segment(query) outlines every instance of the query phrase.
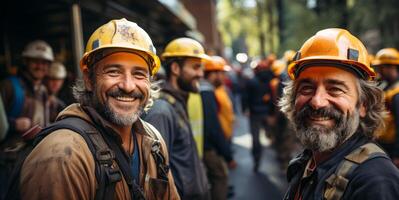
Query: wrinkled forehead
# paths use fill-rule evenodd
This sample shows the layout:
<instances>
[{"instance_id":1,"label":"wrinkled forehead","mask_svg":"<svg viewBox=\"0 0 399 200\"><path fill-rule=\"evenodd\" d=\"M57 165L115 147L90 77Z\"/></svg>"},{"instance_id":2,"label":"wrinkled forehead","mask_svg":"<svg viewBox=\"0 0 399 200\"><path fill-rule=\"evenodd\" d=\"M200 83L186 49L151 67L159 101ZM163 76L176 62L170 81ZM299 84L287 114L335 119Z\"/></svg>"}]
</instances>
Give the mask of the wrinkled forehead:
<instances>
[{"instance_id":1,"label":"wrinkled forehead","mask_svg":"<svg viewBox=\"0 0 399 200\"><path fill-rule=\"evenodd\" d=\"M357 87L359 79L357 76L350 72L341 68L325 66L316 66L314 67L310 67L303 70L295 81L296 89L302 84L311 84L317 86L317 85L332 86L337 85L341 85L345 87L350 91L357 91Z\"/></svg>"}]
</instances>

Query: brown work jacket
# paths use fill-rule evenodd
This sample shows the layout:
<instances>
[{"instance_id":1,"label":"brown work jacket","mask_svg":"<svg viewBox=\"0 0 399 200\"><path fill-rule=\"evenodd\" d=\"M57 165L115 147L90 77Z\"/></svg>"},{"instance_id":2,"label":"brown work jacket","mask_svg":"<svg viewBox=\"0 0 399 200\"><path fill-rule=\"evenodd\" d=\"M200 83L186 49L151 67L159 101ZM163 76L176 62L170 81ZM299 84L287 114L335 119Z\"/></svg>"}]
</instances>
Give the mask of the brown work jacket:
<instances>
[{"instance_id":1,"label":"brown work jacket","mask_svg":"<svg viewBox=\"0 0 399 200\"><path fill-rule=\"evenodd\" d=\"M64 129L59 129L46 137L38 144L26 159L22 167L20 181L21 195L22 199L55 199L59 200L66 199L70 200L77 199L94 199L97 186L95 174L95 161L91 152L82 136L70 130ZM143 188L146 199L180 199L176 189L172 175L170 171L168 173L169 182L165 185L157 180L157 167L150 150L152 142L155 138L145 131L144 126L151 129L157 134L161 144L161 150L168 163L169 161L168 152L164 141L156 129L149 124L141 120L137 120L133 125L133 129L137 136L140 155L140 184ZM59 114L58 120L70 116L76 116L84 119L88 121L104 127L108 130L111 128L108 122L102 119L93 108L84 109L78 104L72 104ZM115 199L127 200L131 199L128 185L123 177L122 180L116 184L115 191ZM166 187L166 191L157 196L159 190ZM90 113L91 119L86 112Z\"/></svg>"}]
</instances>

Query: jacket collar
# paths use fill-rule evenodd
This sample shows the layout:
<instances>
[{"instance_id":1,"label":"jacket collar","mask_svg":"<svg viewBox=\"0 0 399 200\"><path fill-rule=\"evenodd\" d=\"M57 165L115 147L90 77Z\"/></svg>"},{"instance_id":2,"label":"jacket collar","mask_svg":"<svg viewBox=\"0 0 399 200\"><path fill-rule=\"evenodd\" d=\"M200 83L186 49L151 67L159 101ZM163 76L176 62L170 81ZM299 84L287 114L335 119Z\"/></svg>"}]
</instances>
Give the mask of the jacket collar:
<instances>
[{"instance_id":1,"label":"jacket collar","mask_svg":"<svg viewBox=\"0 0 399 200\"><path fill-rule=\"evenodd\" d=\"M357 132L353 135L346 141L332 152L331 153L328 158L324 160L317 164L316 170L328 170L342 160L347 155L354 150L369 141L362 133ZM290 162L288 167L287 176L288 180L290 180L299 173L303 173L309 161L313 155L312 151L306 148L302 153L292 160Z\"/></svg>"}]
</instances>

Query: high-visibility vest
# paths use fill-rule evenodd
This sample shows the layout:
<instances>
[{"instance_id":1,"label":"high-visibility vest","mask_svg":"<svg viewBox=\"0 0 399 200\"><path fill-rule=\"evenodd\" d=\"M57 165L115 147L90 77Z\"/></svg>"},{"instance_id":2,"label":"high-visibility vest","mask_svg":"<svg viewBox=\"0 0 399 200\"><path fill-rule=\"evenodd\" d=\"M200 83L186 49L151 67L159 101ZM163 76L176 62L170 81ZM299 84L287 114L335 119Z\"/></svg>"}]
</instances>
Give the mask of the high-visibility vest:
<instances>
[{"instance_id":1,"label":"high-visibility vest","mask_svg":"<svg viewBox=\"0 0 399 200\"><path fill-rule=\"evenodd\" d=\"M203 154L204 135L203 130L203 109L202 100L200 94L194 93L189 93L189 97L188 100L187 105L189 120L191 125L194 138L196 144L199 157L202 158Z\"/></svg>"}]
</instances>

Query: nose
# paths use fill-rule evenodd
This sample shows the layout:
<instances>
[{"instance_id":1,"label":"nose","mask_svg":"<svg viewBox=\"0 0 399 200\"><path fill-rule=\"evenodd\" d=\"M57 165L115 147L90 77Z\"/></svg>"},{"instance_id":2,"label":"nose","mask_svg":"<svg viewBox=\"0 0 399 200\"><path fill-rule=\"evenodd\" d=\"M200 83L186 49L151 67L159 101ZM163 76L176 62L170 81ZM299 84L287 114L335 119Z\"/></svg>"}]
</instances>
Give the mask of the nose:
<instances>
[{"instance_id":1,"label":"nose","mask_svg":"<svg viewBox=\"0 0 399 200\"><path fill-rule=\"evenodd\" d=\"M120 81L118 85L118 87L122 90L127 93L129 93L135 90L136 86L136 84L132 75L128 74L126 75L124 75L122 79Z\"/></svg>"},{"instance_id":2,"label":"nose","mask_svg":"<svg viewBox=\"0 0 399 200\"><path fill-rule=\"evenodd\" d=\"M320 87L318 87L315 93L310 100L309 104L312 108L316 110L325 107L327 107L329 103L328 98L328 94L324 88Z\"/></svg>"},{"instance_id":3,"label":"nose","mask_svg":"<svg viewBox=\"0 0 399 200\"><path fill-rule=\"evenodd\" d=\"M204 74L204 72L202 68L201 68L197 70L197 75L199 78L203 78Z\"/></svg>"}]
</instances>

